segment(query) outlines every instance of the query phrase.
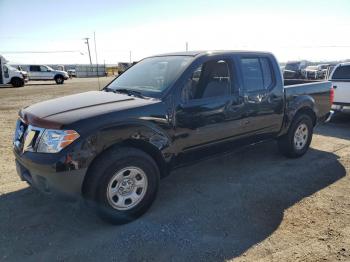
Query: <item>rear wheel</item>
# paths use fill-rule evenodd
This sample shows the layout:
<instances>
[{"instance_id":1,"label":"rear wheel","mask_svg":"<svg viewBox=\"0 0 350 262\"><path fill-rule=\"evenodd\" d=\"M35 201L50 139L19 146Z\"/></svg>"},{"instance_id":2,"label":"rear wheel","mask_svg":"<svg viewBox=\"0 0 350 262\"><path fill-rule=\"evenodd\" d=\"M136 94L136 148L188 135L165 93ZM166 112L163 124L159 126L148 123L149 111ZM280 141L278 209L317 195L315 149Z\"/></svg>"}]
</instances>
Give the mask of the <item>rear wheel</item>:
<instances>
[{"instance_id":1,"label":"rear wheel","mask_svg":"<svg viewBox=\"0 0 350 262\"><path fill-rule=\"evenodd\" d=\"M313 123L312 119L309 115L305 114L301 114L296 116L289 129L287 134L279 138L278 143L280 151L282 154L288 157L295 158L300 157L306 153L310 145L312 139L313 131Z\"/></svg>"},{"instance_id":2,"label":"rear wheel","mask_svg":"<svg viewBox=\"0 0 350 262\"><path fill-rule=\"evenodd\" d=\"M90 176L87 186L86 198L94 203L98 213L104 220L114 224L122 224L130 222L145 213L149 208L155 199L159 185L159 171L157 165L151 157L138 149L127 147L121 147L112 150L101 156L93 166L89 172Z\"/></svg>"},{"instance_id":3,"label":"rear wheel","mask_svg":"<svg viewBox=\"0 0 350 262\"><path fill-rule=\"evenodd\" d=\"M63 76L59 75L55 77L56 84L63 84L64 83L64 79Z\"/></svg>"}]
</instances>

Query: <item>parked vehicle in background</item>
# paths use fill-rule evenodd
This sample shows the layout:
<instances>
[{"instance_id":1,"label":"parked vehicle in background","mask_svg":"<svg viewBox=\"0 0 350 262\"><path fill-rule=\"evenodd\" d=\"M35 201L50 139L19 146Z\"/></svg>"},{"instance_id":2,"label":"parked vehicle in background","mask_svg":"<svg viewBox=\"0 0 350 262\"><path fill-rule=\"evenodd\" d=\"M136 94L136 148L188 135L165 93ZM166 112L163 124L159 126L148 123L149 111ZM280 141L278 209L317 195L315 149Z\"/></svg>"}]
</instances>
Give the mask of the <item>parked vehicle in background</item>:
<instances>
[{"instance_id":1,"label":"parked vehicle in background","mask_svg":"<svg viewBox=\"0 0 350 262\"><path fill-rule=\"evenodd\" d=\"M315 65L306 67L305 72L305 78L308 79L325 79L325 78L329 64L321 64L319 65Z\"/></svg>"},{"instance_id":2,"label":"parked vehicle in background","mask_svg":"<svg viewBox=\"0 0 350 262\"><path fill-rule=\"evenodd\" d=\"M156 197L160 177L166 176L171 169L182 165L188 160L199 156L198 151L204 149L208 153L215 148L227 149L268 139L277 139L281 154L293 158L300 157L306 153L310 145L315 125L329 118L331 105L331 82L319 82L286 86L289 80L284 83L278 63L273 54L261 52L216 51L212 52L193 52L173 53L146 58L119 76L101 91L93 91L45 101L22 109L19 113L14 139L14 149L18 174L22 179L45 192L56 192L76 196L82 196L95 206L102 218L117 224L130 222L147 211Z\"/></svg>"},{"instance_id":3,"label":"parked vehicle in background","mask_svg":"<svg viewBox=\"0 0 350 262\"><path fill-rule=\"evenodd\" d=\"M305 77L305 69L308 65L308 62L304 60L300 61L291 61L287 62L283 72L283 75L284 79L304 79Z\"/></svg>"},{"instance_id":4,"label":"parked vehicle in background","mask_svg":"<svg viewBox=\"0 0 350 262\"><path fill-rule=\"evenodd\" d=\"M20 66L15 67L14 65L13 67L17 68L18 72L19 70L22 75L23 75L25 82L26 83L29 81L28 72L23 69L22 66L18 65Z\"/></svg>"},{"instance_id":5,"label":"parked vehicle in background","mask_svg":"<svg viewBox=\"0 0 350 262\"><path fill-rule=\"evenodd\" d=\"M57 70L62 71L68 72L66 71L68 70L66 70L64 65L58 65L56 66Z\"/></svg>"},{"instance_id":6,"label":"parked vehicle in background","mask_svg":"<svg viewBox=\"0 0 350 262\"><path fill-rule=\"evenodd\" d=\"M74 69L69 69L67 72L70 78L75 77L76 77L76 70Z\"/></svg>"},{"instance_id":7,"label":"parked vehicle in background","mask_svg":"<svg viewBox=\"0 0 350 262\"><path fill-rule=\"evenodd\" d=\"M331 74L333 73L334 69L337 65L338 64L330 64L327 68L326 72L325 79L329 79Z\"/></svg>"},{"instance_id":8,"label":"parked vehicle in background","mask_svg":"<svg viewBox=\"0 0 350 262\"><path fill-rule=\"evenodd\" d=\"M7 63L7 61L4 57L0 55L0 85L11 85L14 87L23 87L28 78L27 77L27 73L24 71L20 71Z\"/></svg>"},{"instance_id":9,"label":"parked vehicle in background","mask_svg":"<svg viewBox=\"0 0 350 262\"><path fill-rule=\"evenodd\" d=\"M30 81L42 81L53 80L58 84L63 84L65 80L67 80L69 77L68 73L64 71L59 70L55 70L50 67L46 65L29 65L28 68L28 76Z\"/></svg>"},{"instance_id":10,"label":"parked vehicle in background","mask_svg":"<svg viewBox=\"0 0 350 262\"><path fill-rule=\"evenodd\" d=\"M336 66L330 76L329 80L332 81L333 86L334 90L334 100L332 108L336 111L347 113L350 113L350 63L341 63Z\"/></svg>"},{"instance_id":11,"label":"parked vehicle in background","mask_svg":"<svg viewBox=\"0 0 350 262\"><path fill-rule=\"evenodd\" d=\"M329 64L321 64L319 65L318 65L320 72L321 70L320 79L328 79L326 78L328 70L331 65Z\"/></svg>"},{"instance_id":12,"label":"parked vehicle in background","mask_svg":"<svg viewBox=\"0 0 350 262\"><path fill-rule=\"evenodd\" d=\"M130 63L124 62L119 62L121 63L118 63L118 75L122 74L123 73L134 64Z\"/></svg>"}]
</instances>

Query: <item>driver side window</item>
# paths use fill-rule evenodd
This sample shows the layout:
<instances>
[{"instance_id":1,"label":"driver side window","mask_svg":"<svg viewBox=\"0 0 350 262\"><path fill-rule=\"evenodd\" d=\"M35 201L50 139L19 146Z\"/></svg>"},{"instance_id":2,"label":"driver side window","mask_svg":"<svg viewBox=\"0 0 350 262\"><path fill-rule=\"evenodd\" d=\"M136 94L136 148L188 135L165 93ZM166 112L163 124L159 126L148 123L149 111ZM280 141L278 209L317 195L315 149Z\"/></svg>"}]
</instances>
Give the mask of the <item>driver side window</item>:
<instances>
[{"instance_id":1,"label":"driver side window","mask_svg":"<svg viewBox=\"0 0 350 262\"><path fill-rule=\"evenodd\" d=\"M216 97L228 96L231 92L231 79L229 67L229 63L224 60L212 60L204 63L196 69L195 69L190 78L186 81L184 86L182 90L182 100L186 101Z\"/></svg>"},{"instance_id":2,"label":"driver side window","mask_svg":"<svg viewBox=\"0 0 350 262\"><path fill-rule=\"evenodd\" d=\"M48 70L49 69L44 66L40 66L40 71L43 72L47 72Z\"/></svg>"},{"instance_id":3,"label":"driver side window","mask_svg":"<svg viewBox=\"0 0 350 262\"><path fill-rule=\"evenodd\" d=\"M9 78L9 70L7 66L5 64L3 67L4 76L5 78Z\"/></svg>"}]
</instances>

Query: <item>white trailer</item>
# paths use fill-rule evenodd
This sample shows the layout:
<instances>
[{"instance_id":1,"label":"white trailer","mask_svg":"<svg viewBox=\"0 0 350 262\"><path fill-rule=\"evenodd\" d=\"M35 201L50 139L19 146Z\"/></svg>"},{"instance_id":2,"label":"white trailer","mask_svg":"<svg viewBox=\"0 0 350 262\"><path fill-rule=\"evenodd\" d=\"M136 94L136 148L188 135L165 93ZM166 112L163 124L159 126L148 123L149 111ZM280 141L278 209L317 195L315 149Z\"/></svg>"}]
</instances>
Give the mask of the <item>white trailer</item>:
<instances>
[{"instance_id":1,"label":"white trailer","mask_svg":"<svg viewBox=\"0 0 350 262\"><path fill-rule=\"evenodd\" d=\"M24 86L24 85L27 80L26 72L24 72L20 71L6 63L8 62L4 57L0 55L0 86L7 86L11 85L14 87L20 87Z\"/></svg>"}]
</instances>

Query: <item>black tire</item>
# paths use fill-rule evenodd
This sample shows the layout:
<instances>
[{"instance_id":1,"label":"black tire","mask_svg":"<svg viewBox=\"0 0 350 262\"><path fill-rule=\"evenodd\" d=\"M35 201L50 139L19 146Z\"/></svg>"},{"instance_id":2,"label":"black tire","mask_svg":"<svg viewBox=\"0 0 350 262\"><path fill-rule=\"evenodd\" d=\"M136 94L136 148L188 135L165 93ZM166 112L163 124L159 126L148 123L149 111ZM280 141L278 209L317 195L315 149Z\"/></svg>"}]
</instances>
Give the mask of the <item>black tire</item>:
<instances>
[{"instance_id":1,"label":"black tire","mask_svg":"<svg viewBox=\"0 0 350 262\"><path fill-rule=\"evenodd\" d=\"M63 84L64 83L64 79L63 76L59 75L58 74L55 78L56 85L57 84Z\"/></svg>"},{"instance_id":2,"label":"black tire","mask_svg":"<svg viewBox=\"0 0 350 262\"><path fill-rule=\"evenodd\" d=\"M149 209L156 197L158 191L160 176L158 167L154 160L148 155L142 151L131 147L119 147L109 150L98 158L91 168L86 183L86 188L83 196L88 200L89 204L93 204L96 209L99 216L106 221L113 224L124 224L133 221L145 213ZM108 187L114 175L123 169L130 167L130 166L135 167L143 171L147 178L147 187L143 196L137 204L129 209L125 210L121 210L113 207L108 198Z\"/></svg>"},{"instance_id":3,"label":"black tire","mask_svg":"<svg viewBox=\"0 0 350 262\"><path fill-rule=\"evenodd\" d=\"M12 86L17 88L19 87L23 87L24 85L24 80L20 78L16 77L15 77L11 79L11 82Z\"/></svg>"},{"instance_id":4,"label":"black tire","mask_svg":"<svg viewBox=\"0 0 350 262\"><path fill-rule=\"evenodd\" d=\"M289 129L287 134L283 136L278 139L278 144L280 152L287 157L292 158L297 158L303 156L307 151L310 145L312 140L313 130L313 122L311 116L307 114L300 114L295 117ZM308 134L305 145L300 142L299 147L302 147L298 149L298 142L295 142L294 137L299 127L302 127L302 125L306 125Z\"/></svg>"}]
</instances>

